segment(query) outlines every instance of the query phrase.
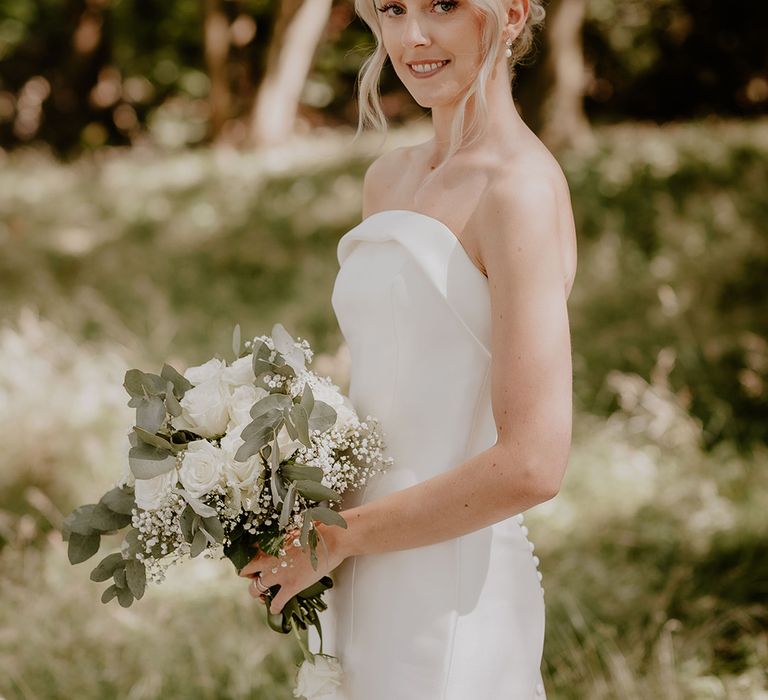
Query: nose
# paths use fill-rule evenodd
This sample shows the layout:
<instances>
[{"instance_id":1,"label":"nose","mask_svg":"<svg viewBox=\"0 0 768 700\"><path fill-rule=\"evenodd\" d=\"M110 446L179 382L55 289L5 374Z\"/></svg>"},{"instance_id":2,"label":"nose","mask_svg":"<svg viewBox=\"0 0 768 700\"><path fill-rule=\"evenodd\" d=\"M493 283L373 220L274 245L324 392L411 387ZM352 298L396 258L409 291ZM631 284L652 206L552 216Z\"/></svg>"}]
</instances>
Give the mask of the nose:
<instances>
[{"instance_id":1,"label":"nose","mask_svg":"<svg viewBox=\"0 0 768 700\"><path fill-rule=\"evenodd\" d=\"M431 43L422 31L415 15L413 14L406 18L405 25L401 38L402 45L404 48L427 45Z\"/></svg>"}]
</instances>

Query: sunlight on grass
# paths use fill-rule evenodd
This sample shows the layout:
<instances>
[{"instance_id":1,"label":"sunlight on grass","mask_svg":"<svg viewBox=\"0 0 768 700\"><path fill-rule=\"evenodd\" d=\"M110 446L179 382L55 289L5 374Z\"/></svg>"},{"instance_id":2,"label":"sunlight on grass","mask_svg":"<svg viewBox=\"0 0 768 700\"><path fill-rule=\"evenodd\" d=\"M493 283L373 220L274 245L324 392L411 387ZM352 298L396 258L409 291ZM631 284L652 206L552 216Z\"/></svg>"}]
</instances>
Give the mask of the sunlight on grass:
<instances>
[{"instance_id":1,"label":"sunlight on grass","mask_svg":"<svg viewBox=\"0 0 768 700\"><path fill-rule=\"evenodd\" d=\"M330 307L338 237L360 219L361 178L377 144L376 137L349 148L347 131L326 133L260 154L208 149L168 154L106 150L65 166L29 150L7 156L0 177L0 536L0 699L56 698L235 698L287 700L300 654L291 640L267 630L262 610L226 561L198 560L172 568L167 579L129 609L99 603L101 587L89 580L90 563L72 567L58 531L64 513L104 492L126 468L127 435L134 416L121 382L128 367L157 371L165 359L181 371L228 347L235 322L246 336L267 332L276 320L313 344L313 368L347 388L350 358ZM768 185L768 122L601 128L596 151L564 155L580 236L580 272L571 301L576 409L572 460L560 495L532 510L525 520L540 560L548 612L544 675L550 700L768 700L768 449L765 445L768 332L764 310L768 265L765 192ZM393 132L388 148L429 137L421 128Z\"/></svg>"}]
</instances>

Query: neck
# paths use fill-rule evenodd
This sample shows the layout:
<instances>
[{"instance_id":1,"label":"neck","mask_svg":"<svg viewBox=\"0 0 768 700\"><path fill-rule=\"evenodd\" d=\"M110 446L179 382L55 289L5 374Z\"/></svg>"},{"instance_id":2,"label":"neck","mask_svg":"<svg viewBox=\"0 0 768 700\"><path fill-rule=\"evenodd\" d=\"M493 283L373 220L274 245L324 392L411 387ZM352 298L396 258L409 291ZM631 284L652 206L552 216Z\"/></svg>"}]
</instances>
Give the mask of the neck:
<instances>
[{"instance_id":1,"label":"neck","mask_svg":"<svg viewBox=\"0 0 768 700\"><path fill-rule=\"evenodd\" d=\"M472 146L472 150L483 148L491 141L498 142L501 135L518 134L526 127L516 108L509 84L509 74L506 66L500 63L493 72L486 86L486 94L488 110L488 123L486 133ZM447 153L450 140L451 124L458 108L456 103L432 106L432 122L434 130L434 136L430 143L430 168L433 169ZM474 116L476 108L476 98L472 95L465 106L464 139L469 135L469 126Z\"/></svg>"}]
</instances>

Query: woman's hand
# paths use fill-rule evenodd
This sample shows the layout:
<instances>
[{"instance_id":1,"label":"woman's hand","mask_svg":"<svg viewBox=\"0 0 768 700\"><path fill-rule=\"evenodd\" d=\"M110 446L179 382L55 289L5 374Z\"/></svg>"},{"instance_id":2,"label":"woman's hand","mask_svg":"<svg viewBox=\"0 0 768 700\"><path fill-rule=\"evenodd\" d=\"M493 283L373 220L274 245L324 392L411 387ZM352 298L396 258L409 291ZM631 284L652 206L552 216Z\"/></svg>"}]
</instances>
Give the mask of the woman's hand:
<instances>
[{"instance_id":1,"label":"woman's hand","mask_svg":"<svg viewBox=\"0 0 768 700\"><path fill-rule=\"evenodd\" d=\"M313 584L332 571L348 556L343 546L343 538L339 536L344 530L338 526L316 523L319 539L316 547L317 563L317 570L312 567L309 545L304 552L300 546L294 546L293 541L301 535L298 529L289 531L284 540L283 548L286 552L284 557L276 557L260 551L240 571L239 576L251 578L248 591L252 597L265 601L265 593L259 590L256 584L256 573L261 572L260 580L263 587L281 586L271 603L270 612L274 614L280 613L285 603L298 593ZM282 561L287 562L287 566L281 566Z\"/></svg>"}]
</instances>

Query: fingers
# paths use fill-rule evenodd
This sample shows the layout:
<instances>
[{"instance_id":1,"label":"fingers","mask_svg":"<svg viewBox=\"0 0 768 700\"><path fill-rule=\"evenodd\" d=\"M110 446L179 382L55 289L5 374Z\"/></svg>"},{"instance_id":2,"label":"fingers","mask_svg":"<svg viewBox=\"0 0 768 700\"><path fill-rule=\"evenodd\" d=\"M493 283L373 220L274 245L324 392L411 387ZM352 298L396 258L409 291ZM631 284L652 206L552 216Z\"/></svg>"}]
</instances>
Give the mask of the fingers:
<instances>
[{"instance_id":1,"label":"fingers","mask_svg":"<svg viewBox=\"0 0 768 700\"><path fill-rule=\"evenodd\" d=\"M258 579L255 576L251 581L248 587L248 591L251 596L255 598L260 598L264 603L265 597L265 592L259 589L257 582Z\"/></svg>"},{"instance_id":2,"label":"fingers","mask_svg":"<svg viewBox=\"0 0 768 700\"><path fill-rule=\"evenodd\" d=\"M263 571L267 569L268 560L263 554L258 554L251 559L240 571L239 575L243 577L247 577L252 575L259 571Z\"/></svg>"},{"instance_id":3,"label":"fingers","mask_svg":"<svg viewBox=\"0 0 768 700\"><path fill-rule=\"evenodd\" d=\"M286 598L283 596L281 588L281 592L277 594L272 601L270 607L270 612L273 614L279 614L283 608Z\"/></svg>"}]
</instances>

